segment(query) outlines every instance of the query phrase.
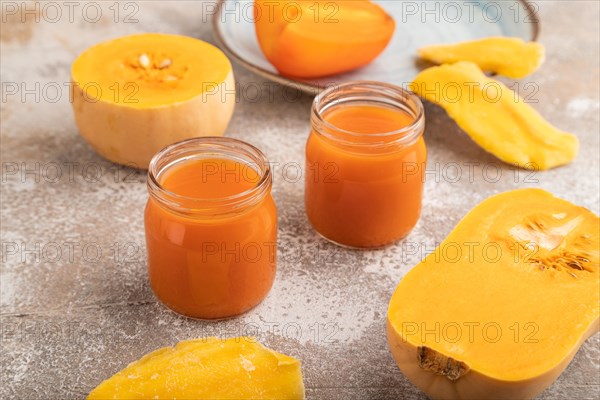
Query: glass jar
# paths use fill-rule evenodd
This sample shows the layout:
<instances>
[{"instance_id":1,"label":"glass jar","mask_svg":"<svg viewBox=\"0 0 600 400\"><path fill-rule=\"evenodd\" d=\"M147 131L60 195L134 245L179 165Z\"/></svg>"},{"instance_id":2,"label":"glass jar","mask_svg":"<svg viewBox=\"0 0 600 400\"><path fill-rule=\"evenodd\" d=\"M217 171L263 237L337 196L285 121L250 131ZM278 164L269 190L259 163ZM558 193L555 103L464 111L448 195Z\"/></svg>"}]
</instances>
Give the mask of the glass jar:
<instances>
[{"instance_id":1,"label":"glass jar","mask_svg":"<svg viewBox=\"0 0 600 400\"><path fill-rule=\"evenodd\" d=\"M328 240L344 246L359 248L376 248L398 241L410 233L420 217L426 162L426 148L423 136L425 123L423 106L418 97L410 92L394 85L376 82L358 81L329 88L315 97L311 113L311 131L306 146L305 205L308 218L317 232Z\"/></svg>"},{"instance_id":2,"label":"glass jar","mask_svg":"<svg viewBox=\"0 0 600 400\"><path fill-rule=\"evenodd\" d=\"M186 140L167 147L156 154L150 163L147 182L149 197L145 211L145 225L149 279L154 293L167 306L178 313L191 317L205 319L225 318L241 314L259 304L267 295L273 283L276 269L277 211L271 193L272 175L268 160L260 150L240 140L222 137L203 137Z\"/></svg>"}]
</instances>

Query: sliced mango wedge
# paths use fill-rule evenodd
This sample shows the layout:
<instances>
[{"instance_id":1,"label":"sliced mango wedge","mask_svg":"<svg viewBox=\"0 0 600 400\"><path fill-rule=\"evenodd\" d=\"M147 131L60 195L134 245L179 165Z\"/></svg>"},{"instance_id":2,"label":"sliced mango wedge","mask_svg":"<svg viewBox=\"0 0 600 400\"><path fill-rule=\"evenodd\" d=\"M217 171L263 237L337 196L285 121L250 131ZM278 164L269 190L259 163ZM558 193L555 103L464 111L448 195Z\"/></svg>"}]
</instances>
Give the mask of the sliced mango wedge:
<instances>
[{"instance_id":1,"label":"sliced mango wedge","mask_svg":"<svg viewBox=\"0 0 600 400\"><path fill-rule=\"evenodd\" d=\"M507 77L518 79L522 78L536 71L544 61L544 47L538 42L526 42L519 38L503 37L490 37L482 39L452 44L427 46L419 49L418 53L421 58L437 64L455 63L461 61L469 61L475 63L484 71L494 72Z\"/></svg>"},{"instance_id":2,"label":"sliced mango wedge","mask_svg":"<svg viewBox=\"0 0 600 400\"><path fill-rule=\"evenodd\" d=\"M293 358L273 351L256 342L254 338L243 337L224 340L215 338L198 339L180 342L174 347L163 348L148 354L100 384L90 394L87 400L113 399L304 399L304 390L300 362Z\"/></svg>"},{"instance_id":3,"label":"sliced mango wedge","mask_svg":"<svg viewBox=\"0 0 600 400\"><path fill-rule=\"evenodd\" d=\"M460 62L454 64L431 67L421 72L410 85L410 89L422 97L443 107L451 118L481 147L503 161L524 169L544 170L569 163L575 158L578 152L579 142L575 135L556 129L518 95L500 82L486 76L473 62Z\"/></svg>"}]
</instances>

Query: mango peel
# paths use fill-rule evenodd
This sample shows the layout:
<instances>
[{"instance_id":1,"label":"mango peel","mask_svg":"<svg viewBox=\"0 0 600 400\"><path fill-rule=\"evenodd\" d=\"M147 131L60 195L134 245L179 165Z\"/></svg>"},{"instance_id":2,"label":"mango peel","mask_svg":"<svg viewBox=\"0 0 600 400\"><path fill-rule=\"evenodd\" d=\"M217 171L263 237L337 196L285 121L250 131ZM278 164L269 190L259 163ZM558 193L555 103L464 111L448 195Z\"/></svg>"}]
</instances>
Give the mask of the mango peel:
<instances>
[{"instance_id":1,"label":"mango peel","mask_svg":"<svg viewBox=\"0 0 600 400\"><path fill-rule=\"evenodd\" d=\"M517 94L500 82L486 76L475 63L467 62L459 62L430 68L420 72L410 85L410 89L427 100L443 107L451 118L481 147L503 161L524 169L544 170L570 163L578 153L579 142L576 136L555 128Z\"/></svg>"},{"instance_id":2,"label":"mango peel","mask_svg":"<svg viewBox=\"0 0 600 400\"><path fill-rule=\"evenodd\" d=\"M179 342L175 347L165 347L144 356L102 383L89 394L88 400L113 399L259 399L304 399L304 389L300 362L292 357L273 351L263 346L253 338L247 337L233 338L224 340L212 337Z\"/></svg>"}]
</instances>

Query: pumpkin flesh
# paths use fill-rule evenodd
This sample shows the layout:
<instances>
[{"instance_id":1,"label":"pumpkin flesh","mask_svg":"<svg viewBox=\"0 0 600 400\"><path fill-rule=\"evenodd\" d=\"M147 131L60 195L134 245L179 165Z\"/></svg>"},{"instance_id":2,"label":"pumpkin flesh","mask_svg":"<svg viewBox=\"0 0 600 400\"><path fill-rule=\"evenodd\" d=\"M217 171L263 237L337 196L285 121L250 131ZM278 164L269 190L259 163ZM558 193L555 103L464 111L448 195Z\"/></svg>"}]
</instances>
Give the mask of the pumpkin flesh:
<instances>
[{"instance_id":1,"label":"pumpkin flesh","mask_svg":"<svg viewBox=\"0 0 600 400\"><path fill-rule=\"evenodd\" d=\"M215 46L197 39L178 35L155 33L145 33L126 36L92 46L79 55L72 65L72 81L71 85L72 105L76 123L80 133L97 152L110 161L146 170L153 155L166 146L185 139L202 136L222 136L232 116L235 104L235 85L232 67L226 56Z\"/></svg>"},{"instance_id":2,"label":"pumpkin flesh","mask_svg":"<svg viewBox=\"0 0 600 400\"><path fill-rule=\"evenodd\" d=\"M388 312L388 337L391 349L400 368L407 377L433 398L528 398L536 395L552 383L566 366L586 338L598 331L599 299L598 249L599 245L599 218L589 211L537 189L523 189L496 195L477 206L463 219L440 246L402 279L391 300Z\"/></svg>"}]
</instances>

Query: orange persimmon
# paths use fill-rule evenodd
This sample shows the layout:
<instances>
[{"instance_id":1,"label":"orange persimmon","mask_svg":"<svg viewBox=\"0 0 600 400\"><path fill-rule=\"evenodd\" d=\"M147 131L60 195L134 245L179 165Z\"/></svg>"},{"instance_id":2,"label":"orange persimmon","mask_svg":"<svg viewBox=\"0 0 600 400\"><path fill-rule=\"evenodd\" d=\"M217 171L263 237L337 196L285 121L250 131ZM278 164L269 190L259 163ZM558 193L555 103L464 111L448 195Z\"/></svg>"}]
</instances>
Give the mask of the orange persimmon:
<instances>
[{"instance_id":1,"label":"orange persimmon","mask_svg":"<svg viewBox=\"0 0 600 400\"><path fill-rule=\"evenodd\" d=\"M385 49L392 37L395 27L395 21L380 6L368 0L320 1L310 0L278 1L256 0L254 7L255 28L259 44L266 58L281 74L303 78L320 77L349 71L363 66L371 62Z\"/></svg>"}]
</instances>

